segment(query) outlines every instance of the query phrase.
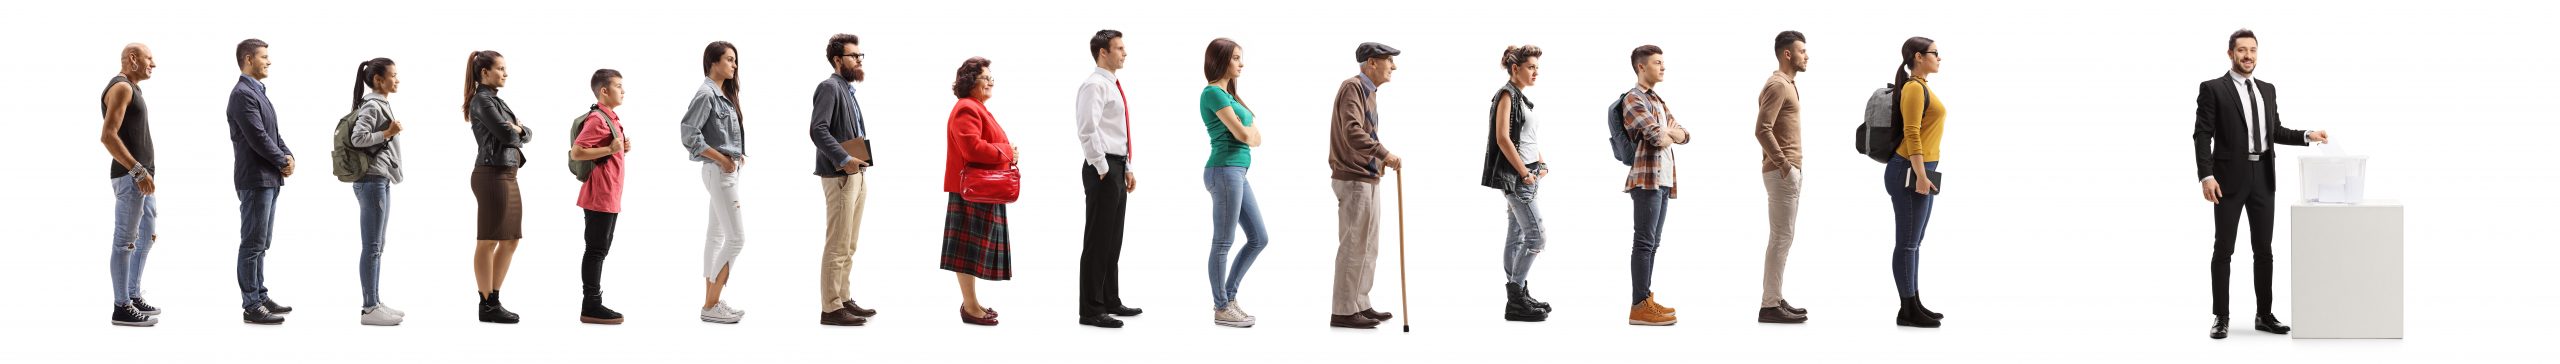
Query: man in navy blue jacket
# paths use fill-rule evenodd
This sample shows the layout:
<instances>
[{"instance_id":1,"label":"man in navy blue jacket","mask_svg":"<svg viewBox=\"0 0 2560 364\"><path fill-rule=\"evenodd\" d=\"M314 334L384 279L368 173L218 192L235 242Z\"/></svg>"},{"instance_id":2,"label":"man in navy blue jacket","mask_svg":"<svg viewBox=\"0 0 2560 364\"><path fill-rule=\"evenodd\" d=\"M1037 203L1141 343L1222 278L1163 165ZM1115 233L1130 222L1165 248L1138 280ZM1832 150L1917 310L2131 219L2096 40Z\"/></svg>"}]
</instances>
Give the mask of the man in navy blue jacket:
<instances>
[{"instance_id":1,"label":"man in navy blue jacket","mask_svg":"<svg viewBox=\"0 0 2560 364\"><path fill-rule=\"evenodd\" d=\"M230 94L226 111L234 157L235 189L240 201L241 240L236 270L244 311L244 323L270 325L281 324L292 308L271 301L263 284L265 252L270 245L277 197L285 178L292 174L295 166L292 153L280 137L274 107L261 80L267 77L270 63L266 43L257 39L246 39L238 45L235 57L242 74Z\"/></svg>"}]
</instances>

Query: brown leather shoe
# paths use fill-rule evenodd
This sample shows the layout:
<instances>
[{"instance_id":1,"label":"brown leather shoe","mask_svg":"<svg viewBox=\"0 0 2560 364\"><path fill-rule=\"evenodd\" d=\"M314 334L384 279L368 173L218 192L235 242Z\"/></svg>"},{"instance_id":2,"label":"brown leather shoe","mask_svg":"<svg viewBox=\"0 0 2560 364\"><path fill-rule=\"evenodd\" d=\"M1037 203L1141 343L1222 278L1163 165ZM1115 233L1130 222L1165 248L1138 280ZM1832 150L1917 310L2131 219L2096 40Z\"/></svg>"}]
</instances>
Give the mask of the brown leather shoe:
<instances>
[{"instance_id":1,"label":"brown leather shoe","mask_svg":"<svg viewBox=\"0 0 2560 364\"><path fill-rule=\"evenodd\" d=\"M1676 315L1667 307L1662 306L1653 300L1653 297L1649 295L1647 299L1631 307L1628 323L1632 325L1647 326L1669 326L1677 323Z\"/></svg>"},{"instance_id":2,"label":"brown leather shoe","mask_svg":"<svg viewBox=\"0 0 2560 364\"><path fill-rule=\"evenodd\" d=\"M1786 310L1782 307L1765 307L1759 309L1757 321L1763 323L1772 323L1793 324L1806 322L1809 318L1808 316L1799 314Z\"/></svg>"},{"instance_id":3,"label":"brown leather shoe","mask_svg":"<svg viewBox=\"0 0 2560 364\"><path fill-rule=\"evenodd\" d=\"M847 300L841 305L844 309L848 310L851 315L867 318L875 316L877 312L876 310L868 309L861 307L852 300Z\"/></svg>"},{"instance_id":4,"label":"brown leather shoe","mask_svg":"<svg viewBox=\"0 0 2560 364\"><path fill-rule=\"evenodd\" d=\"M1375 321L1388 321L1394 317L1393 313L1380 312L1373 309L1368 309L1357 313L1354 315L1362 316Z\"/></svg>"},{"instance_id":5,"label":"brown leather shoe","mask_svg":"<svg viewBox=\"0 0 2560 364\"><path fill-rule=\"evenodd\" d=\"M1809 310L1792 306L1788 301L1781 299L1778 303L1778 308L1785 310L1798 315L1809 315Z\"/></svg>"},{"instance_id":6,"label":"brown leather shoe","mask_svg":"<svg viewBox=\"0 0 2560 364\"><path fill-rule=\"evenodd\" d=\"M1333 327L1344 328L1367 329L1375 329L1382 321L1370 318L1361 313L1356 313L1351 315L1332 315L1330 325Z\"/></svg>"},{"instance_id":7,"label":"brown leather shoe","mask_svg":"<svg viewBox=\"0 0 2560 364\"><path fill-rule=\"evenodd\" d=\"M820 324L828 326L864 326L867 322L867 318L856 315L850 311L850 307L829 311L821 314Z\"/></svg>"}]
</instances>

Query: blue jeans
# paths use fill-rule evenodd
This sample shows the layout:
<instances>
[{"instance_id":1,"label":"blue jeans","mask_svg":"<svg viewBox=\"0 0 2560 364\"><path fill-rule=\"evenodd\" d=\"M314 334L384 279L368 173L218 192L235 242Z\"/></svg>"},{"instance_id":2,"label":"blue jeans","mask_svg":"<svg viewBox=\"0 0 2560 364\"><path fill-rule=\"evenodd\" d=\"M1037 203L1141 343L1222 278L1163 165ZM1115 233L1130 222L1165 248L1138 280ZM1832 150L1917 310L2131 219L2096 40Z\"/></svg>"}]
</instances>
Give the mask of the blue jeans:
<instances>
[{"instance_id":1,"label":"blue jeans","mask_svg":"<svg viewBox=\"0 0 2560 364\"><path fill-rule=\"evenodd\" d=\"M1892 272L1900 297L1913 297L1918 289L1919 250L1929 222L1934 204L1934 196L1918 193L1905 183L1911 178L1910 161L1901 157L1895 157L1886 163L1883 181L1894 211L1895 229L1895 243L1892 255ZM1935 171L1938 167L1938 162L1925 162L1926 170Z\"/></svg>"},{"instance_id":2,"label":"blue jeans","mask_svg":"<svg viewBox=\"0 0 2560 364\"><path fill-rule=\"evenodd\" d=\"M255 308L268 300L267 289L264 285L264 259L271 242L275 204L280 191L280 186L236 190L240 203L241 239L237 256L236 275L241 294L243 309Z\"/></svg>"},{"instance_id":3,"label":"blue jeans","mask_svg":"<svg viewBox=\"0 0 2560 364\"><path fill-rule=\"evenodd\" d=\"M1250 184L1246 177L1248 167L1206 167L1203 176L1206 189L1210 192L1213 202L1212 216L1213 228L1212 250L1209 257L1208 268L1214 308L1224 310L1227 302L1235 298L1245 274L1267 245L1267 237L1264 222ZM1229 249L1233 246L1235 232L1240 225L1246 236L1247 244L1237 253L1231 267L1228 261Z\"/></svg>"},{"instance_id":4,"label":"blue jeans","mask_svg":"<svg viewBox=\"0 0 2560 364\"><path fill-rule=\"evenodd\" d=\"M133 176L114 177L111 183L116 199L114 228L110 259L111 279L114 304L120 306L130 304L131 299L140 295L139 285L145 262L156 239L156 197L141 193Z\"/></svg>"},{"instance_id":5,"label":"blue jeans","mask_svg":"<svg viewBox=\"0 0 2560 364\"><path fill-rule=\"evenodd\" d=\"M360 211L360 241L362 245L358 264L363 308L370 308L380 305L378 289L382 256L387 236L386 230L390 205L390 183L385 176L364 176L353 183L353 188Z\"/></svg>"},{"instance_id":6,"label":"blue jeans","mask_svg":"<svg viewBox=\"0 0 2560 364\"><path fill-rule=\"evenodd\" d=\"M1651 296L1650 285L1654 269L1655 256L1660 244L1664 224L1667 214L1669 195L1668 191L1653 189L1635 189L1628 192L1633 201L1634 213L1634 223L1633 246L1631 256L1631 275L1633 286L1633 298L1630 305L1641 302Z\"/></svg>"},{"instance_id":7,"label":"blue jeans","mask_svg":"<svg viewBox=\"0 0 2560 364\"><path fill-rule=\"evenodd\" d=\"M1516 190L1505 193L1508 229L1503 252L1503 267L1508 283L1525 285L1526 277L1534 261L1545 245L1544 223L1535 204L1538 184L1520 184Z\"/></svg>"}]
</instances>

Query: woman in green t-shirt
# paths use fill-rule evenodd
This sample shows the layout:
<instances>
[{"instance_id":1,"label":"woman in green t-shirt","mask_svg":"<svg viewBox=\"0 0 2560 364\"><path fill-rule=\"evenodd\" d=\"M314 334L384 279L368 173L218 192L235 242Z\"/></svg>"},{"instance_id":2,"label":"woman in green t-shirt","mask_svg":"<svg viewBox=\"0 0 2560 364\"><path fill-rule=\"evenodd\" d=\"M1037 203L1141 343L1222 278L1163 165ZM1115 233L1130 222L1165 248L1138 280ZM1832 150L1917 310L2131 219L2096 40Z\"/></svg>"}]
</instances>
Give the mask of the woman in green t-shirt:
<instances>
[{"instance_id":1,"label":"woman in green t-shirt","mask_svg":"<svg viewBox=\"0 0 2560 364\"><path fill-rule=\"evenodd\" d=\"M1243 69L1240 46L1230 39L1218 38L1208 44L1204 61L1204 73L1208 83L1201 95L1201 113L1209 138L1211 150L1204 171L1204 183L1213 200L1212 217L1214 230L1208 265L1216 324L1231 327L1251 327L1256 320L1237 305L1236 294L1245 273L1266 246L1265 226L1246 174L1251 164L1251 149L1261 144L1261 135L1253 123L1254 113L1238 98L1237 79ZM1245 233L1248 243L1236 253L1231 266L1227 259L1239 224Z\"/></svg>"}]
</instances>

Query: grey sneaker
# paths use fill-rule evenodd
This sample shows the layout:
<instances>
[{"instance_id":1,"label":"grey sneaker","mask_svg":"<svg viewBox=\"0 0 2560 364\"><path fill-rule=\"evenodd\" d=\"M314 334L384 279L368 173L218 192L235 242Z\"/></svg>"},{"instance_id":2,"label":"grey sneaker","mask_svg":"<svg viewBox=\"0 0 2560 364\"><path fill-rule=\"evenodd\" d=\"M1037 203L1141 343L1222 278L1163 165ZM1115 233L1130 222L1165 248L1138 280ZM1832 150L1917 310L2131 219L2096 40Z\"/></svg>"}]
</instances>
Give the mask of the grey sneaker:
<instances>
[{"instance_id":1,"label":"grey sneaker","mask_svg":"<svg viewBox=\"0 0 2560 364\"><path fill-rule=\"evenodd\" d=\"M739 322L745 313L743 310L738 310L731 307L724 301L720 301L710 308L701 310L700 319L705 322L725 324L735 324Z\"/></svg>"},{"instance_id":2,"label":"grey sneaker","mask_svg":"<svg viewBox=\"0 0 2560 364\"><path fill-rule=\"evenodd\" d=\"M1215 313L1214 320L1217 325L1230 327L1245 328L1252 327L1255 323L1255 319L1243 313L1231 300L1225 309L1219 310Z\"/></svg>"}]
</instances>

